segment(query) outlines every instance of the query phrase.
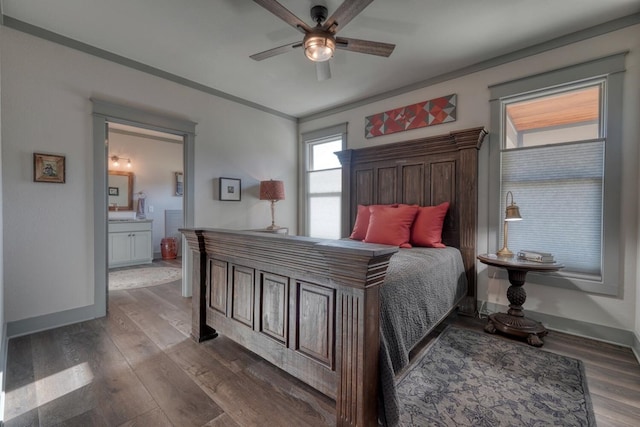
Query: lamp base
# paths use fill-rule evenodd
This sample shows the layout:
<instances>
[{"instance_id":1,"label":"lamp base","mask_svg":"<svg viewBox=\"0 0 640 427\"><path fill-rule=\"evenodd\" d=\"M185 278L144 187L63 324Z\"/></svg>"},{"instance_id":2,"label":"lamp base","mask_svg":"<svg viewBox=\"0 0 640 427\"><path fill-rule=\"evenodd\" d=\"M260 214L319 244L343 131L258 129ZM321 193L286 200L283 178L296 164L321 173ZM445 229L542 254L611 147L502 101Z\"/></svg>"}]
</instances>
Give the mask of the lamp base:
<instances>
[{"instance_id":1,"label":"lamp base","mask_svg":"<svg viewBox=\"0 0 640 427\"><path fill-rule=\"evenodd\" d=\"M284 228L273 224L265 228L268 230L278 230L282 228Z\"/></svg>"},{"instance_id":2,"label":"lamp base","mask_svg":"<svg viewBox=\"0 0 640 427\"><path fill-rule=\"evenodd\" d=\"M514 253L511 251L505 246L496 253L497 256L503 258L512 258L514 257Z\"/></svg>"}]
</instances>

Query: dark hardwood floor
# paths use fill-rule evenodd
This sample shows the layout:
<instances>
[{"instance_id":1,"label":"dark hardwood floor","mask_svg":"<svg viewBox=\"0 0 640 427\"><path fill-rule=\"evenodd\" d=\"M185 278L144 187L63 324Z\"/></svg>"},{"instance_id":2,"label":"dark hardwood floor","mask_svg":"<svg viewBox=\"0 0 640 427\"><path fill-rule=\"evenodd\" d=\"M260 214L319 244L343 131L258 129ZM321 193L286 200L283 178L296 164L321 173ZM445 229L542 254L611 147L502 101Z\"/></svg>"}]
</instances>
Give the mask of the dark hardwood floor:
<instances>
[{"instance_id":1,"label":"dark hardwood floor","mask_svg":"<svg viewBox=\"0 0 640 427\"><path fill-rule=\"evenodd\" d=\"M180 295L180 281L151 287L110 292L108 317L12 339L9 343L6 382L5 426L199 426L219 427L246 426L334 426L334 402L222 336L199 345L189 338L191 300ZM551 331L542 349L581 359L585 362L589 386L599 426L640 426L640 366L629 349ZM482 331L485 320L453 316L448 322L459 326ZM153 265L176 265L175 261L159 261ZM424 343L438 335L436 331Z\"/></svg>"}]
</instances>

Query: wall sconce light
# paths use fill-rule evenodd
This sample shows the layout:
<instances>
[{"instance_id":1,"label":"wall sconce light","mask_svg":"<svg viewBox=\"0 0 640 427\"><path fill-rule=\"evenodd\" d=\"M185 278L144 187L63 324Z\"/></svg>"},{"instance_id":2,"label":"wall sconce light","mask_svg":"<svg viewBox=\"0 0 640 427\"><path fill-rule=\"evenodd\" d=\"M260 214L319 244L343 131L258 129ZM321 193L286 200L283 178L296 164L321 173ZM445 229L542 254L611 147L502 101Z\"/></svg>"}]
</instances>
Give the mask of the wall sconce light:
<instances>
[{"instance_id":1,"label":"wall sconce light","mask_svg":"<svg viewBox=\"0 0 640 427\"><path fill-rule=\"evenodd\" d=\"M127 162L127 168L131 168L131 160L128 158L124 158L114 155L110 157L110 158L112 162L113 166L117 167L121 163L118 163L122 160L126 160Z\"/></svg>"},{"instance_id":2,"label":"wall sconce light","mask_svg":"<svg viewBox=\"0 0 640 427\"><path fill-rule=\"evenodd\" d=\"M519 211L519 207L513 202L513 195L511 191L508 191L506 195L506 209L504 221L504 235L503 248L497 252L497 256L506 258L510 258L514 256L513 252L509 250L507 246L508 240L508 223L512 221L518 221L522 220L522 218ZM511 196L511 203L509 206L509 196Z\"/></svg>"},{"instance_id":3,"label":"wall sconce light","mask_svg":"<svg viewBox=\"0 0 640 427\"><path fill-rule=\"evenodd\" d=\"M272 221L270 226L266 228L269 230L276 230L281 227L275 225L274 216L274 204L279 200L284 200L285 198L284 186L283 181L268 180L270 181L260 181L260 200L267 200L271 201L271 217Z\"/></svg>"}]
</instances>

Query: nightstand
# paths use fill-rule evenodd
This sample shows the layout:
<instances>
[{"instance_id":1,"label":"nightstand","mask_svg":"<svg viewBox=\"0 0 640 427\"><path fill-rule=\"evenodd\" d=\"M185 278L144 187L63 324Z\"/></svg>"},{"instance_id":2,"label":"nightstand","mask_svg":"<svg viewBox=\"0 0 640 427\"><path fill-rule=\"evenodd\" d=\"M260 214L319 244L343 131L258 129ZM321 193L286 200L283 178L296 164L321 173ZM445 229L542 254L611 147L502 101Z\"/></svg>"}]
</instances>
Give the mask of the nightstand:
<instances>
[{"instance_id":1,"label":"nightstand","mask_svg":"<svg viewBox=\"0 0 640 427\"><path fill-rule=\"evenodd\" d=\"M482 263L492 266L507 269L510 285L507 291L507 297L510 303L508 312L491 314L484 331L494 334L497 330L505 334L526 338L529 344L536 347L541 347L544 342L540 339L547 335L548 331L541 323L525 317L522 307L526 300L526 294L524 287L526 275L529 271L542 272L553 272L565 267L560 263L542 263L526 261L515 258L505 258L492 254L484 254L477 257Z\"/></svg>"}]
</instances>

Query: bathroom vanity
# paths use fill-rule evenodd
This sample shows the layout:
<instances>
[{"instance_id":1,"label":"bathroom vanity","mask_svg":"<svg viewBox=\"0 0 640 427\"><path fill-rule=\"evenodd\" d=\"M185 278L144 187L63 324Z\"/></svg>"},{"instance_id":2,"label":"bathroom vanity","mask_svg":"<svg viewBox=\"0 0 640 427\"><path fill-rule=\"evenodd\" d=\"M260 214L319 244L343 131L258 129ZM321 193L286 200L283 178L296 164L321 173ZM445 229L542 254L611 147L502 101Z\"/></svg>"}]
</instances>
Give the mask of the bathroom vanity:
<instances>
[{"instance_id":1,"label":"bathroom vanity","mask_svg":"<svg viewBox=\"0 0 640 427\"><path fill-rule=\"evenodd\" d=\"M109 268L149 263L153 260L152 220L118 219L110 219L108 225L108 264Z\"/></svg>"}]
</instances>

